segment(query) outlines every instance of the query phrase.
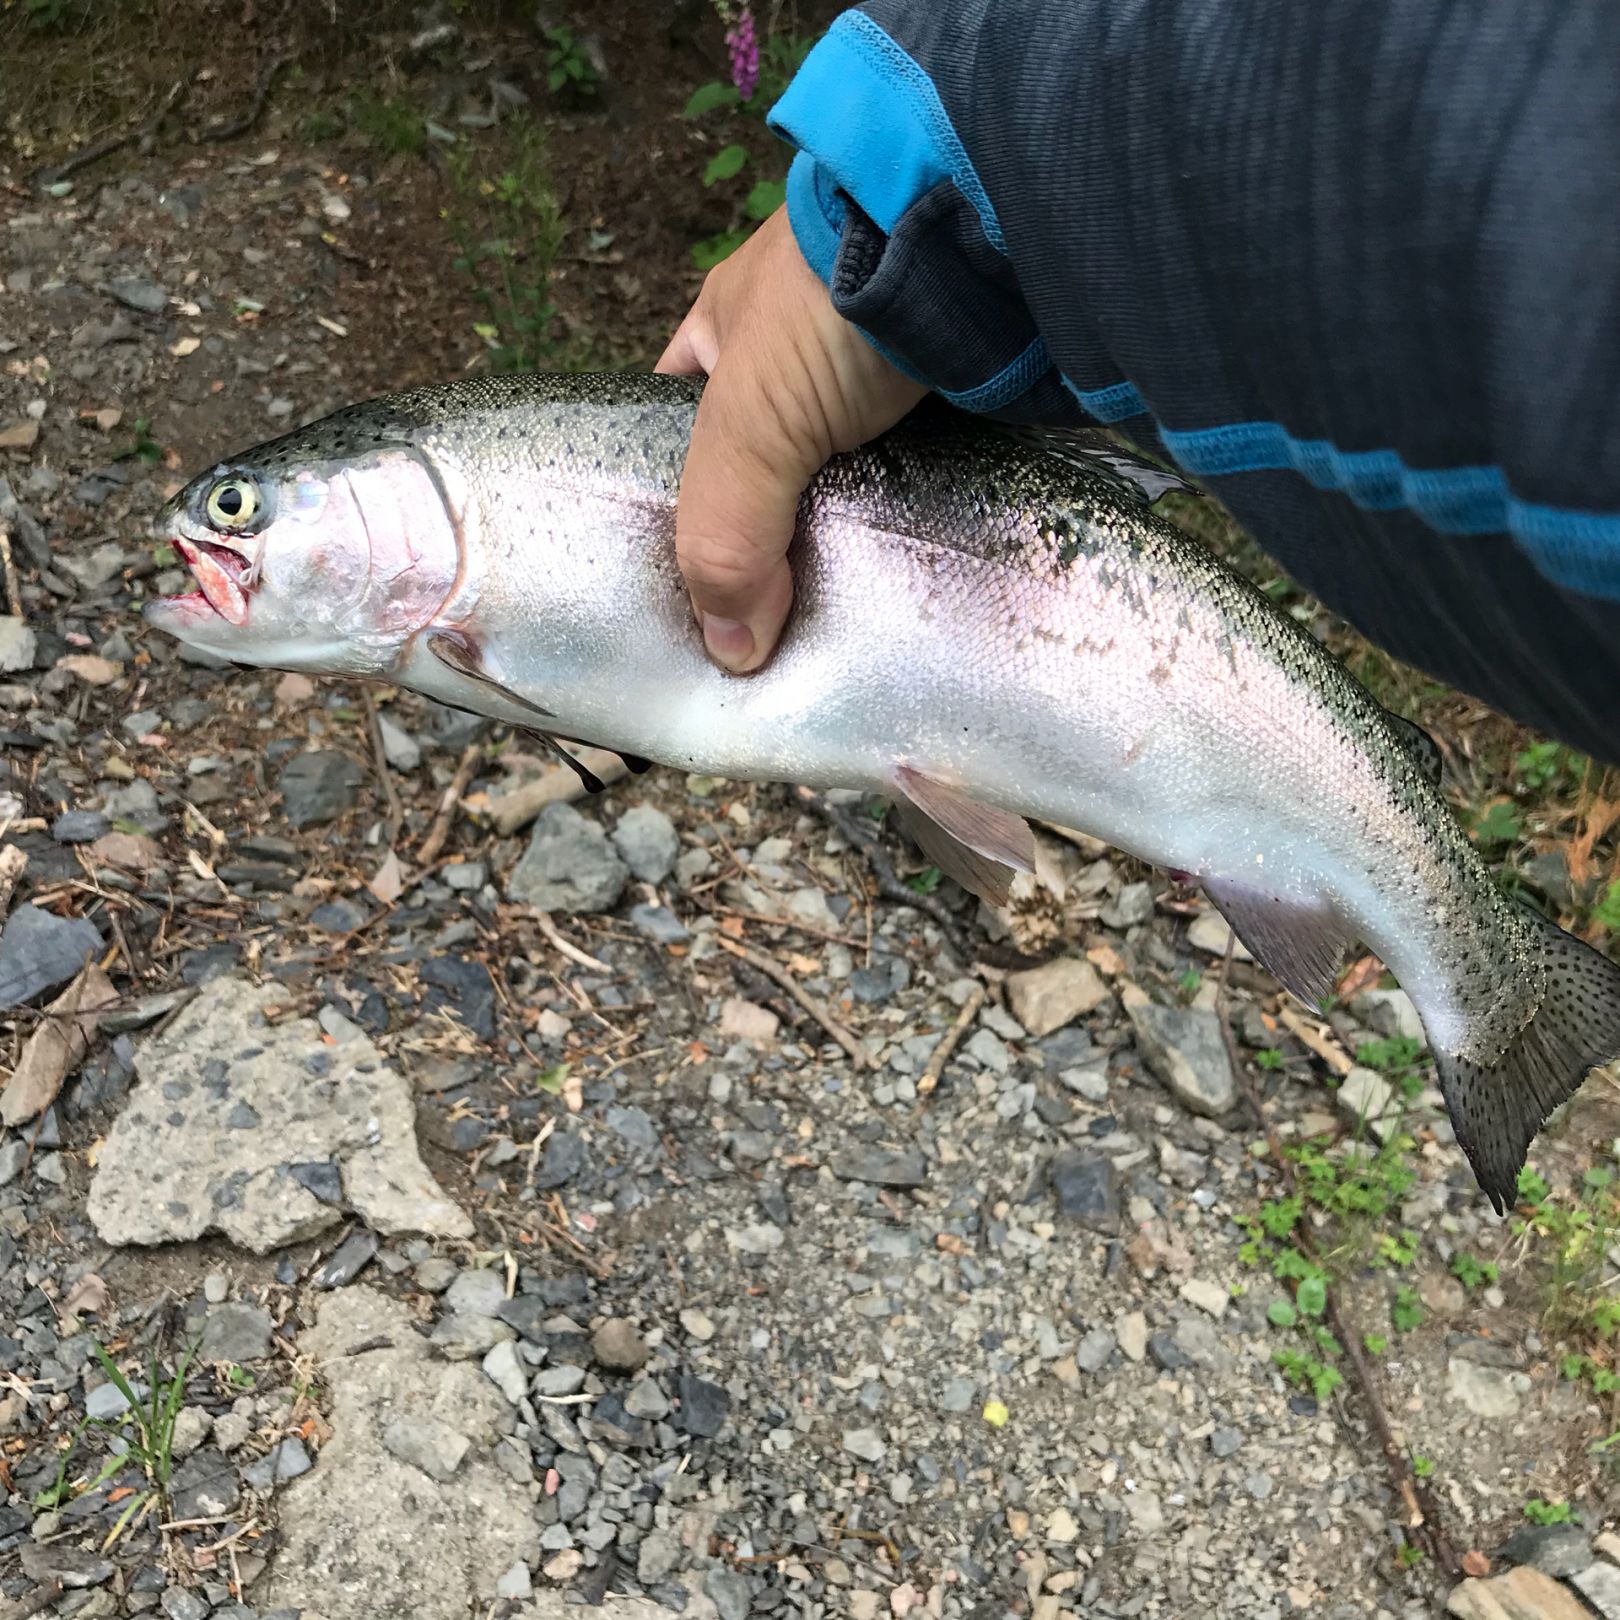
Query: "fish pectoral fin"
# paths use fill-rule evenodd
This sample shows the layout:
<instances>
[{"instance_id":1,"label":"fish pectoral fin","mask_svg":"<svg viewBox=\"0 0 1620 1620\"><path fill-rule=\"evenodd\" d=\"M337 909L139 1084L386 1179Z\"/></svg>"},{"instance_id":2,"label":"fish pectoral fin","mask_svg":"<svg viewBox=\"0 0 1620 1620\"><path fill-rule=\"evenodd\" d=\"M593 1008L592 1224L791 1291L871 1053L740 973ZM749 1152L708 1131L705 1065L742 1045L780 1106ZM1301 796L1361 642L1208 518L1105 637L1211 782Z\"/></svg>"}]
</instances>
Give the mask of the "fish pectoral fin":
<instances>
[{"instance_id":1,"label":"fish pectoral fin","mask_svg":"<svg viewBox=\"0 0 1620 1620\"><path fill-rule=\"evenodd\" d=\"M901 825L940 871L992 906L1005 906L1016 873L1036 871L1034 832L1022 818L976 800L949 785L903 765L896 772Z\"/></svg>"},{"instance_id":2,"label":"fish pectoral fin","mask_svg":"<svg viewBox=\"0 0 1620 1620\"><path fill-rule=\"evenodd\" d=\"M478 646L465 632L450 627L432 630L426 639L428 650L447 668L487 687L511 703L534 714L547 718L553 717L550 711L518 693L491 672Z\"/></svg>"},{"instance_id":3,"label":"fish pectoral fin","mask_svg":"<svg viewBox=\"0 0 1620 1620\"><path fill-rule=\"evenodd\" d=\"M1254 884L1209 876L1202 879L1205 890L1252 956L1298 998L1314 1009L1321 1000L1333 997L1338 968L1354 940L1346 926L1326 906L1313 906L1257 888Z\"/></svg>"}]
</instances>

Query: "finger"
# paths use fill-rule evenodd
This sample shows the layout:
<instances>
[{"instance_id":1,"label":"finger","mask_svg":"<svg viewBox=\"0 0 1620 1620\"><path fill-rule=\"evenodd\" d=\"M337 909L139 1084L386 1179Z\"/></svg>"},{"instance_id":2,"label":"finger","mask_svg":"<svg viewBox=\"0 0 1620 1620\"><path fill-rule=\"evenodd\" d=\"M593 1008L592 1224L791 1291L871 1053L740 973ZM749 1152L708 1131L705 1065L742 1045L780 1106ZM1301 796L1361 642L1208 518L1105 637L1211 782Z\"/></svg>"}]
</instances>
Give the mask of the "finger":
<instances>
[{"instance_id":1,"label":"finger","mask_svg":"<svg viewBox=\"0 0 1620 1620\"><path fill-rule=\"evenodd\" d=\"M792 601L792 578L786 559L795 526L799 496L824 457L805 432L791 430L772 406L757 371L721 365L709 383L698 411L683 473L677 515L677 554L712 658L736 674L757 669L773 650Z\"/></svg>"},{"instance_id":2,"label":"finger","mask_svg":"<svg viewBox=\"0 0 1620 1620\"><path fill-rule=\"evenodd\" d=\"M707 374L711 372L718 358L718 344L710 322L700 311L700 306L694 306L677 329L654 368L657 373L685 375Z\"/></svg>"}]
</instances>

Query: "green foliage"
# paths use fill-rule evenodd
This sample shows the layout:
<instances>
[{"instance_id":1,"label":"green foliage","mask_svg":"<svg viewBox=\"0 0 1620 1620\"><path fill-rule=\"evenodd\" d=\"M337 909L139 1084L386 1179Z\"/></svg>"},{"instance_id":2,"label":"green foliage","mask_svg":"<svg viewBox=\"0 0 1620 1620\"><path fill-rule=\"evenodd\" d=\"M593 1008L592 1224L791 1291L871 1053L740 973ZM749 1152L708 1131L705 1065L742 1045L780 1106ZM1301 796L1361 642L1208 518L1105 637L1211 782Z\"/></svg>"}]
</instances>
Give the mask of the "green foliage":
<instances>
[{"instance_id":1,"label":"green foliage","mask_svg":"<svg viewBox=\"0 0 1620 1620\"><path fill-rule=\"evenodd\" d=\"M486 315L473 328L488 346L491 368L497 371L555 370L560 348L553 331L557 311L550 295L551 268L565 232L545 159L544 140L538 128L526 119L511 124L503 160L464 141L451 149L447 160L457 200L445 217L459 251L454 266L472 281L474 296Z\"/></svg>"},{"instance_id":2,"label":"green foliage","mask_svg":"<svg viewBox=\"0 0 1620 1620\"><path fill-rule=\"evenodd\" d=\"M1591 911L1591 920L1610 933L1620 935L1620 878L1610 882L1604 894Z\"/></svg>"},{"instance_id":3,"label":"green foliage","mask_svg":"<svg viewBox=\"0 0 1620 1620\"><path fill-rule=\"evenodd\" d=\"M1363 1348L1371 1355L1382 1355L1387 1351L1389 1342L1387 1336L1377 1333L1367 1332L1362 1335Z\"/></svg>"},{"instance_id":4,"label":"green foliage","mask_svg":"<svg viewBox=\"0 0 1620 1620\"><path fill-rule=\"evenodd\" d=\"M1549 1502L1540 1498L1531 1498L1524 1505L1524 1515L1531 1523L1541 1526L1569 1523L1573 1519L1572 1510L1568 1501Z\"/></svg>"},{"instance_id":5,"label":"green foliage","mask_svg":"<svg viewBox=\"0 0 1620 1620\"><path fill-rule=\"evenodd\" d=\"M698 87L693 93L684 107L682 116L688 119L697 118L720 107L735 107L741 103L740 94L734 86L723 81L712 81Z\"/></svg>"},{"instance_id":6,"label":"green foliage","mask_svg":"<svg viewBox=\"0 0 1620 1620\"><path fill-rule=\"evenodd\" d=\"M906 886L921 895L929 895L937 890L942 880L942 874L938 868L931 866L905 879Z\"/></svg>"},{"instance_id":7,"label":"green foliage","mask_svg":"<svg viewBox=\"0 0 1620 1620\"><path fill-rule=\"evenodd\" d=\"M1413 1332L1425 1321L1425 1312L1416 1290L1409 1286L1404 1285L1397 1287L1391 1309L1391 1321L1398 1332Z\"/></svg>"},{"instance_id":8,"label":"green foliage","mask_svg":"<svg viewBox=\"0 0 1620 1620\"><path fill-rule=\"evenodd\" d=\"M1420 1479L1427 1479L1434 1474L1436 1466L1432 1458L1417 1454L1413 1459L1413 1474Z\"/></svg>"},{"instance_id":9,"label":"green foliage","mask_svg":"<svg viewBox=\"0 0 1620 1620\"><path fill-rule=\"evenodd\" d=\"M1585 756L1556 742L1544 741L1530 744L1515 757L1513 764L1515 776L1525 789L1537 793L1566 790L1577 785L1585 778L1590 762Z\"/></svg>"},{"instance_id":10,"label":"green foliage","mask_svg":"<svg viewBox=\"0 0 1620 1620\"><path fill-rule=\"evenodd\" d=\"M544 1068L537 1077L536 1084L538 1089L550 1095L557 1096L561 1094L563 1086L571 1070L571 1065L565 1061Z\"/></svg>"},{"instance_id":11,"label":"green foliage","mask_svg":"<svg viewBox=\"0 0 1620 1620\"><path fill-rule=\"evenodd\" d=\"M1494 849L1518 842L1522 836L1523 829L1519 813L1510 801L1497 798L1475 813L1472 830L1475 841L1484 849Z\"/></svg>"},{"instance_id":12,"label":"green foliage","mask_svg":"<svg viewBox=\"0 0 1620 1620\"><path fill-rule=\"evenodd\" d=\"M1282 1052L1279 1048L1267 1047L1258 1050L1255 1054L1255 1061L1260 1068L1270 1071L1280 1070L1283 1066L1284 1061Z\"/></svg>"},{"instance_id":13,"label":"green foliage","mask_svg":"<svg viewBox=\"0 0 1620 1620\"><path fill-rule=\"evenodd\" d=\"M1499 1274L1497 1265L1492 1262L1482 1262L1466 1252L1460 1251L1453 1256L1450 1270L1466 1289L1472 1290L1496 1282Z\"/></svg>"},{"instance_id":14,"label":"green foliage","mask_svg":"<svg viewBox=\"0 0 1620 1620\"><path fill-rule=\"evenodd\" d=\"M1267 1311L1268 1320L1275 1326L1283 1328L1295 1326L1299 1320L1299 1313L1294 1305L1285 1300L1279 1299L1271 1302Z\"/></svg>"},{"instance_id":15,"label":"green foliage","mask_svg":"<svg viewBox=\"0 0 1620 1620\"><path fill-rule=\"evenodd\" d=\"M741 145L731 144L721 149L710 158L703 172L702 182L705 187L712 187L716 182L731 179L741 172L748 160L748 152Z\"/></svg>"},{"instance_id":16,"label":"green foliage","mask_svg":"<svg viewBox=\"0 0 1620 1620\"><path fill-rule=\"evenodd\" d=\"M554 93L565 92L582 101L594 101L600 94L600 80L597 71L578 41L572 29L564 25L548 26L542 31L547 44L546 58L548 88Z\"/></svg>"},{"instance_id":17,"label":"green foliage","mask_svg":"<svg viewBox=\"0 0 1620 1620\"><path fill-rule=\"evenodd\" d=\"M419 155L426 150L428 137L424 118L418 110L403 98L383 96L369 90L357 94L350 103L350 114L353 128L380 152L401 155Z\"/></svg>"},{"instance_id":18,"label":"green foliage","mask_svg":"<svg viewBox=\"0 0 1620 1620\"><path fill-rule=\"evenodd\" d=\"M1395 1556L1397 1565L1403 1569L1411 1569L1420 1563L1424 1556L1422 1549L1414 1543L1403 1541L1397 1549Z\"/></svg>"},{"instance_id":19,"label":"green foliage","mask_svg":"<svg viewBox=\"0 0 1620 1620\"><path fill-rule=\"evenodd\" d=\"M1362 1043L1356 1050L1357 1064L1388 1074L1399 1074L1417 1063L1423 1051L1422 1042L1409 1037L1395 1037Z\"/></svg>"},{"instance_id":20,"label":"green foliage","mask_svg":"<svg viewBox=\"0 0 1620 1620\"><path fill-rule=\"evenodd\" d=\"M1272 1360L1287 1381L1310 1390L1319 1401L1326 1401L1343 1382L1343 1376L1339 1371L1307 1353L1286 1349L1273 1351Z\"/></svg>"},{"instance_id":21,"label":"green foliage","mask_svg":"<svg viewBox=\"0 0 1620 1620\"><path fill-rule=\"evenodd\" d=\"M151 422L145 415L136 417L132 425L133 442L114 454L113 461L134 458L149 466L162 462L164 452L161 445L151 437Z\"/></svg>"}]
</instances>

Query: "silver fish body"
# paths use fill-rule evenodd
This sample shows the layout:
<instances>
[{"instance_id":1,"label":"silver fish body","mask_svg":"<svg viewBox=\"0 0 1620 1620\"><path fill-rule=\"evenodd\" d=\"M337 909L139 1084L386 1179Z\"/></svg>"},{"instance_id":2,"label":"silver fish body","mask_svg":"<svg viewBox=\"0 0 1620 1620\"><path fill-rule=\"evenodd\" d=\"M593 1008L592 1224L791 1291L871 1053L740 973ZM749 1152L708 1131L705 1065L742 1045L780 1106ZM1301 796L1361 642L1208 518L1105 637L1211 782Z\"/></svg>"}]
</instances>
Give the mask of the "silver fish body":
<instances>
[{"instance_id":1,"label":"silver fish body","mask_svg":"<svg viewBox=\"0 0 1620 1620\"><path fill-rule=\"evenodd\" d=\"M1328 993L1344 948L1362 939L1395 973L1421 1013L1460 1138L1497 1207L1511 1200L1528 1143L1553 1107L1620 1050L1620 968L1504 897L1443 801L1421 736L1385 712L1309 634L1203 548L1154 515L1116 458L928 413L826 467L805 495L792 554L796 605L772 661L745 679L723 674L706 659L674 556L674 505L699 389L677 378L497 378L418 391L351 408L213 470L174 503L175 536L197 547L261 545L260 569L230 613L153 610L154 622L242 661L372 675L505 720L698 772L873 790L901 800L926 847L967 883L1016 865L1021 817L1078 827L1144 860L1196 875L1254 953L1306 999ZM350 522L321 512L361 512L369 561L343 573L349 619L294 636L275 621L285 535L312 542ZM268 514L256 536L197 526L209 490L230 474L260 481Z\"/></svg>"}]
</instances>

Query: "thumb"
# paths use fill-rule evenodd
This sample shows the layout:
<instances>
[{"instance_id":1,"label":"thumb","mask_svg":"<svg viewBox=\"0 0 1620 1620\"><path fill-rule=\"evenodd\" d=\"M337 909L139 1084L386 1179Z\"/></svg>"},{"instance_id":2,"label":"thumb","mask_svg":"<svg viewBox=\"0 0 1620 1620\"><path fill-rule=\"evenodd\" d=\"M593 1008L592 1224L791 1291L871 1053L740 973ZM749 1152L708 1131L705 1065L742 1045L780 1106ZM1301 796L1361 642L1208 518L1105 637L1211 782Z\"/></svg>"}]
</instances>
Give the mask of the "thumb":
<instances>
[{"instance_id":1,"label":"thumb","mask_svg":"<svg viewBox=\"0 0 1620 1620\"><path fill-rule=\"evenodd\" d=\"M795 392L780 385L767 389L763 370L739 356L735 361L722 356L701 396L682 477L677 510L677 553L711 658L735 674L757 669L770 654L789 612L794 587L786 556L795 530L799 497L828 454L808 420L790 424L781 407Z\"/></svg>"}]
</instances>

